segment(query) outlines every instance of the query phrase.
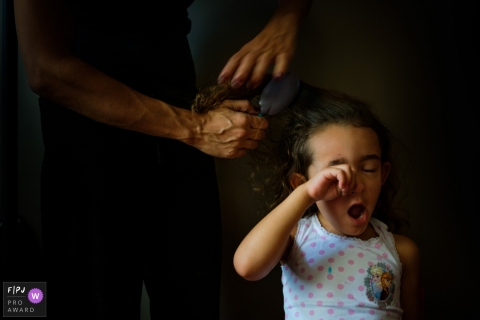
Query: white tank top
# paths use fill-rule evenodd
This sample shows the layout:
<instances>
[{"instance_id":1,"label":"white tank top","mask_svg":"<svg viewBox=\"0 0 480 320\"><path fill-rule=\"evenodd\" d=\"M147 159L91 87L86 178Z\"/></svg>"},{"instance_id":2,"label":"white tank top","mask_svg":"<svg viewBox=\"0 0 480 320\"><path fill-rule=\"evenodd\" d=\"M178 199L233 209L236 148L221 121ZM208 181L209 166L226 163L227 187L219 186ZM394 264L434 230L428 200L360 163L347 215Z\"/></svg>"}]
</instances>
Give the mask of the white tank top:
<instances>
[{"instance_id":1,"label":"white tank top","mask_svg":"<svg viewBox=\"0 0 480 320\"><path fill-rule=\"evenodd\" d=\"M343 319L348 320L359 319L401 319L403 312L400 305L401 265L392 234L387 231L387 226L373 217L370 222L379 236L365 241L352 237L346 237L333 234L325 230L321 225L316 215L299 220L297 234L286 264L282 266L282 277L285 319Z\"/></svg>"}]
</instances>

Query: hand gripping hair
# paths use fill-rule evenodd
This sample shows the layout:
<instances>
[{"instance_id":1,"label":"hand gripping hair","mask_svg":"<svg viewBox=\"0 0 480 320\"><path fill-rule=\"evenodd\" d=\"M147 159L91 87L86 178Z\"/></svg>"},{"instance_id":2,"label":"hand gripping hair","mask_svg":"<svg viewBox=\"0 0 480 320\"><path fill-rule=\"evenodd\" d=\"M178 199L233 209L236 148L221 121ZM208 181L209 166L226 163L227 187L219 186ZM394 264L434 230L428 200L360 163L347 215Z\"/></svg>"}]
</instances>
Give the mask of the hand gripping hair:
<instances>
[{"instance_id":1,"label":"hand gripping hair","mask_svg":"<svg viewBox=\"0 0 480 320\"><path fill-rule=\"evenodd\" d=\"M259 110L259 116L267 116L279 113L291 105L297 96L300 89L301 82L297 76L291 73L288 73L280 79L273 79L270 75L266 77L262 84L256 89L249 89L244 86L236 89L227 84L222 84L210 86L200 90L195 99L192 105L192 111L196 113L203 113L216 108L225 100L241 100L246 99L251 100L252 104Z\"/></svg>"}]
</instances>

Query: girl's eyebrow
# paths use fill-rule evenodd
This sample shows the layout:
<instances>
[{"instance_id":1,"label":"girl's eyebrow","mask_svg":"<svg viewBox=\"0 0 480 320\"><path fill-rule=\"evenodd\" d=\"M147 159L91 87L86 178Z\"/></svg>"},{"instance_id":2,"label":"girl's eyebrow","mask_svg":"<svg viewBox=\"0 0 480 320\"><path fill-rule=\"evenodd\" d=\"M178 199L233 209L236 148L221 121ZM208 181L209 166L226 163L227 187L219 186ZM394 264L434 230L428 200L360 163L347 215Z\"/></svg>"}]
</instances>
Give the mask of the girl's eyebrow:
<instances>
[{"instance_id":1,"label":"girl's eyebrow","mask_svg":"<svg viewBox=\"0 0 480 320\"><path fill-rule=\"evenodd\" d=\"M338 158L333 160L329 162L327 166L333 166L346 163L346 162L345 158L341 157L343 158Z\"/></svg>"},{"instance_id":2,"label":"girl's eyebrow","mask_svg":"<svg viewBox=\"0 0 480 320\"><path fill-rule=\"evenodd\" d=\"M375 154L367 154L369 155L365 155L361 157L361 161L369 160L373 159L377 160L381 160L381 157L379 155Z\"/></svg>"},{"instance_id":3,"label":"girl's eyebrow","mask_svg":"<svg viewBox=\"0 0 480 320\"><path fill-rule=\"evenodd\" d=\"M375 160L381 160L381 157L375 154L369 154L362 156L360 159L361 162L368 160L374 159ZM329 162L327 166L333 166L341 164L345 164L346 162L345 158L341 157L333 160Z\"/></svg>"}]
</instances>

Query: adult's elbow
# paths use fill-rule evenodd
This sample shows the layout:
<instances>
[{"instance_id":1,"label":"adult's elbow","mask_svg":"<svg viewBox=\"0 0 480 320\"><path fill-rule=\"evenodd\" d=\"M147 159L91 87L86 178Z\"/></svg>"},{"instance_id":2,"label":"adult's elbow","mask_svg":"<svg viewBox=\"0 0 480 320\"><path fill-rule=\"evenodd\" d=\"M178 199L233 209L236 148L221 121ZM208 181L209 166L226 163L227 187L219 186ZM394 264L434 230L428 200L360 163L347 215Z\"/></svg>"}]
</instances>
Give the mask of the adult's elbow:
<instances>
[{"instance_id":1,"label":"adult's elbow","mask_svg":"<svg viewBox=\"0 0 480 320\"><path fill-rule=\"evenodd\" d=\"M40 66L34 66L32 65L26 68L27 72L26 73L27 83L30 89L35 93L42 96L48 91L50 86L49 82L49 78L47 70L45 70Z\"/></svg>"},{"instance_id":2,"label":"adult's elbow","mask_svg":"<svg viewBox=\"0 0 480 320\"><path fill-rule=\"evenodd\" d=\"M51 57L44 55L24 55L24 62L28 87L33 91L33 92L41 96L47 96L49 92L54 92L55 80L63 76L57 72L63 69L60 65L60 60L51 58Z\"/></svg>"}]
</instances>

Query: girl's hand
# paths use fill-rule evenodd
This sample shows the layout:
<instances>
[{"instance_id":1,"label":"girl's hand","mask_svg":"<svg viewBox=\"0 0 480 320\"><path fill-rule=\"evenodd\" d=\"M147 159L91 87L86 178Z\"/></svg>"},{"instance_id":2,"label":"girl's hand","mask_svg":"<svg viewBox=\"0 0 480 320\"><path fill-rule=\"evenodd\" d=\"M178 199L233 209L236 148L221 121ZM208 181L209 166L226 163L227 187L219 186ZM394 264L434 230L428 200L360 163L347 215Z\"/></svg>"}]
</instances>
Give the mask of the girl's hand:
<instances>
[{"instance_id":1,"label":"girl's hand","mask_svg":"<svg viewBox=\"0 0 480 320\"><path fill-rule=\"evenodd\" d=\"M327 201L335 199L335 198L349 194L355 187L356 177L355 173L349 165L343 164L341 165L332 166L321 170L305 183L306 189L309 196L316 201L321 201L319 200Z\"/></svg>"}]
</instances>

